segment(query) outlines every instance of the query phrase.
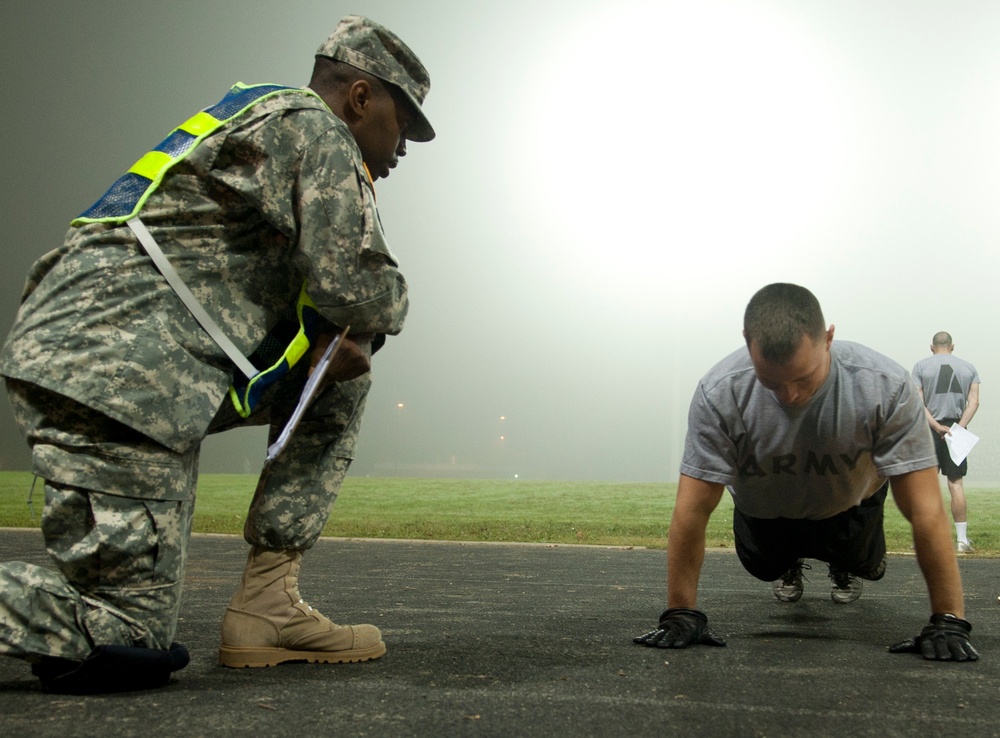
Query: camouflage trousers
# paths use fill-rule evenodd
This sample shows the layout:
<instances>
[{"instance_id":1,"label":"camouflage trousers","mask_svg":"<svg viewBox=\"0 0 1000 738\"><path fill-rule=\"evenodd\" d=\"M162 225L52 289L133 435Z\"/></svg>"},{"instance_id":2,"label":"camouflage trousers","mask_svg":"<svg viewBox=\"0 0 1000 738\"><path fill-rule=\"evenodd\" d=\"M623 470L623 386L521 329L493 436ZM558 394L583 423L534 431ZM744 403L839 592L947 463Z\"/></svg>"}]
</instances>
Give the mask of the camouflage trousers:
<instances>
[{"instance_id":1,"label":"camouflage trousers","mask_svg":"<svg viewBox=\"0 0 1000 738\"><path fill-rule=\"evenodd\" d=\"M55 570L18 561L0 564L0 653L25 659L43 655L82 660L97 644L168 648L175 635L195 499L200 438L186 454L167 449L131 428L71 400L31 384L7 380L7 389L16 419L32 448L34 473L44 480L45 502L41 530ZM327 385L309 408L282 454L259 479L243 529L246 542L273 550L308 550L320 535L353 455L371 377L367 374L352 381ZM299 371L286 378L248 419L240 418L227 399L208 432L213 433L237 426L270 424L269 443L276 439L295 404L304 378Z\"/></svg>"}]
</instances>

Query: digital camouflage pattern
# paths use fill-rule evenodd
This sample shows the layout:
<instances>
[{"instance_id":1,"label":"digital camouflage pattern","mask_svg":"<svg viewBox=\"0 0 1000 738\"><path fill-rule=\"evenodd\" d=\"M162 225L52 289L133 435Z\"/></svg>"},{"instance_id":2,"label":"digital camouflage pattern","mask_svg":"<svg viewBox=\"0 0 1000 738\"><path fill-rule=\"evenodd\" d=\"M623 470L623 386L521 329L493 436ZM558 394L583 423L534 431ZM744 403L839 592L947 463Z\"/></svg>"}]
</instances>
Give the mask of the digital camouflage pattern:
<instances>
[{"instance_id":1,"label":"digital camouflage pattern","mask_svg":"<svg viewBox=\"0 0 1000 738\"><path fill-rule=\"evenodd\" d=\"M90 224L71 229L63 246L37 261L28 280L21 309L0 355L0 366L19 423L33 449L34 472L45 480L46 506L42 529L57 572L17 561L0 565L0 653L23 657L38 655L84 658L96 644L168 648L174 635L194 499L200 444L206 434L245 424L270 424L272 440L289 416L307 376L305 361L266 394L250 419L239 418L226 395L234 368L143 254L128 227ZM398 333L407 312L406 284L382 235L370 182L350 130L320 101L293 91L267 99L209 137L171 170L140 215L187 285L244 353L249 354L297 297L304 279L321 315L334 326L350 325L353 333ZM309 409L286 450L259 483L244 530L247 541L268 548L305 550L319 537L353 455L370 378L368 374L348 382L327 384Z\"/></svg>"},{"instance_id":2,"label":"digital camouflage pattern","mask_svg":"<svg viewBox=\"0 0 1000 738\"><path fill-rule=\"evenodd\" d=\"M381 232L372 189L358 148L345 124L317 98L290 91L265 100L202 142L184 161L176 164L141 212L142 219L191 290L245 355L251 353L289 305L294 305L304 278L321 314L335 326L351 325L352 333L399 333L407 310L406 284ZM42 258L33 268L16 322L0 354L0 374L51 389L138 430L177 452L189 450L203 438L231 382L232 365L215 343L207 336L139 247L127 225L88 224L70 230L64 246Z\"/></svg>"},{"instance_id":3,"label":"digital camouflage pattern","mask_svg":"<svg viewBox=\"0 0 1000 738\"><path fill-rule=\"evenodd\" d=\"M15 419L32 450L33 470L38 477L64 485L114 495L141 499L192 500L197 479L198 447L181 455L157 443L133 428L100 414L73 400L36 385L16 380L7 380L8 397Z\"/></svg>"},{"instance_id":4,"label":"digital camouflage pattern","mask_svg":"<svg viewBox=\"0 0 1000 738\"><path fill-rule=\"evenodd\" d=\"M331 34L317 50L317 55L348 63L396 86L409 100L415 115L414 123L407 132L407 139L419 142L431 141L436 135L422 108L422 104L430 89L430 78L426 69L419 59L399 37L388 29L363 16L349 15L343 18Z\"/></svg>"},{"instance_id":5,"label":"digital camouflage pattern","mask_svg":"<svg viewBox=\"0 0 1000 738\"><path fill-rule=\"evenodd\" d=\"M21 658L43 655L83 660L97 644L168 648L176 629L187 540L190 532L193 502L146 501L86 492L59 484L45 483L46 506L41 524L47 547L58 571L22 562L0 563L0 653Z\"/></svg>"},{"instance_id":6,"label":"digital camouflage pattern","mask_svg":"<svg viewBox=\"0 0 1000 738\"><path fill-rule=\"evenodd\" d=\"M321 534L355 451L366 399L372 380L370 372L352 380L327 384L309 407L281 455L271 463L258 481L244 529L244 536L248 543L275 550L302 550L310 548ZM212 426L212 432L239 425L270 422L269 443L274 442L293 410L307 374L307 368L300 364L274 392L264 396L264 407L246 420L241 419L230 406L226 406Z\"/></svg>"},{"instance_id":7,"label":"digital camouflage pattern","mask_svg":"<svg viewBox=\"0 0 1000 738\"><path fill-rule=\"evenodd\" d=\"M198 449L181 455L152 442L127 427L46 390L11 380L8 393L17 419L38 457L61 460L66 464L45 469L71 483L46 482L42 530L49 553L59 571L20 562L0 563L0 653L21 657L37 654L82 659L98 644L169 648L175 630L195 498ZM354 453L370 379L368 374L347 382L328 384L308 409L284 452L258 481L243 533L249 544L277 550L308 550L321 534ZM269 396L259 411L245 421L226 403L211 428L212 432L249 424L271 422L270 441L274 440L293 409L306 374L302 366ZM137 495L127 496L123 485L131 478ZM92 436L88 449L83 443L88 422ZM127 463L115 455L127 452Z\"/></svg>"}]
</instances>

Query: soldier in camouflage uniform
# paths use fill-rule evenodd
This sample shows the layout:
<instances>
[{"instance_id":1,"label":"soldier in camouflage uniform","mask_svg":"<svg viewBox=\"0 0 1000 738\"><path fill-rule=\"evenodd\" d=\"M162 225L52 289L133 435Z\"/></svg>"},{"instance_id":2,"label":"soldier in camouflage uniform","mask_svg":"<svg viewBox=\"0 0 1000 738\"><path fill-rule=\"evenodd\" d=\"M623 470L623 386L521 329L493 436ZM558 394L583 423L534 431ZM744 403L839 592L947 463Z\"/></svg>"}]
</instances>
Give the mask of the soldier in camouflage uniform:
<instances>
[{"instance_id":1,"label":"soldier in camouflage uniform","mask_svg":"<svg viewBox=\"0 0 1000 738\"><path fill-rule=\"evenodd\" d=\"M381 234L372 180L387 176L410 141L429 141L435 134L420 108L429 88L428 73L412 51L390 31L360 16L347 16L318 50L309 90L279 90L223 124L170 168L141 207L142 219L180 276L242 353L251 353L295 303L304 281L317 308L325 336L351 326L348 358L338 363L299 425L282 456L261 475L244 528L250 551L243 579L224 616L220 662L228 666L266 666L292 660L332 663L375 659L386 651L376 626L336 625L303 602L296 589L300 559L321 533L354 450L370 376L366 371L372 347L401 329L408 307L406 284ZM0 366L18 422L33 450L33 470L45 483L43 534L57 571L18 562L0 565L0 653L29 660L47 688L71 691L159 685L187 661L183 648L173 644L194 501L200 443L207 434L242 424L270 424L272 441L288 419L311 368L303 360L266 392L248 417L242 418L226 395L238 371L153 265L127 226L121 223L87 222L71 228L62 247L39 259L29 277L21 309L0 355Z\"/></svg>"}]
</instances>

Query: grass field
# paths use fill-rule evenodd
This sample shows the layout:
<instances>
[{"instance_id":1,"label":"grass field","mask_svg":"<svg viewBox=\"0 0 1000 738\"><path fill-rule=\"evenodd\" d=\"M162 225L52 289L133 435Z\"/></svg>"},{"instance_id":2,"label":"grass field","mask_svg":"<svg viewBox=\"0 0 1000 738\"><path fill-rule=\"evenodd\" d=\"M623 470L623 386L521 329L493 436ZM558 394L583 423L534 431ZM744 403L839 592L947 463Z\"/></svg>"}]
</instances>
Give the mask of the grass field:
<instances>
[{"instance_id":1,"label":"grass field","mask_svg":"<svg viewBox=\"0 0 1000 738\"><path fill-rule=\"evenodd\" d=\"M676 485L581 482L554 482L348 477L324 533L329 536L586 544L664 548ZM197 532L240 534L245 513L257 479L250 475L204 475L200 477L194 527ZM32 506L27 503L33 478L29 473L0 472L0 527L38 527L43 498L41 485L36 485ZM1000 556L1000 490L974 488L966 489L971 519L970 534L979 555ZM731 501L726 494L708 526L709 547L731 547ZM886 534L889 551L908 551L911 543L909 528L891 500L886 506Z\"/></svg>"}]
</instances>

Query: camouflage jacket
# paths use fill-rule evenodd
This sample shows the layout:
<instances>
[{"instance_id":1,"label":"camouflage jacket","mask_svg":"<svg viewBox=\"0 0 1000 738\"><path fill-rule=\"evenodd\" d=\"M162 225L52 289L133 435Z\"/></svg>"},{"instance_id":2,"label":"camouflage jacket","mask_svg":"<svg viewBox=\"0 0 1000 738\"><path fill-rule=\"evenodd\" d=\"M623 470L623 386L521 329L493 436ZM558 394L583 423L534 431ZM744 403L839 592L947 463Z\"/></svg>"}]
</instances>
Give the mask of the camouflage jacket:
<instances>
[{"instance_id":1,"label":"camouflage jacket","mask_svg":"<svg viewBox=\"0 0 1000 738\"><path fill-rule=\"evenodd\" d=\"M139 214L184 281L240 349L249 355L288 307L295 304L304 278L322 316L337 326L351 325L352 333L399 333L408 307L406 284L382 237L372 188L355 141L345 124L318 98L294 92L267 98L205 139L188 157L173 167ZM52 389L140 431L180 453L199 444L225 396L234 370L230 361L202 329L143 252L128 227L93 223L70 229L62 247L43 256L32 268L15 323L0 353L0 374Z\"/></svg>"}]
</instances>

